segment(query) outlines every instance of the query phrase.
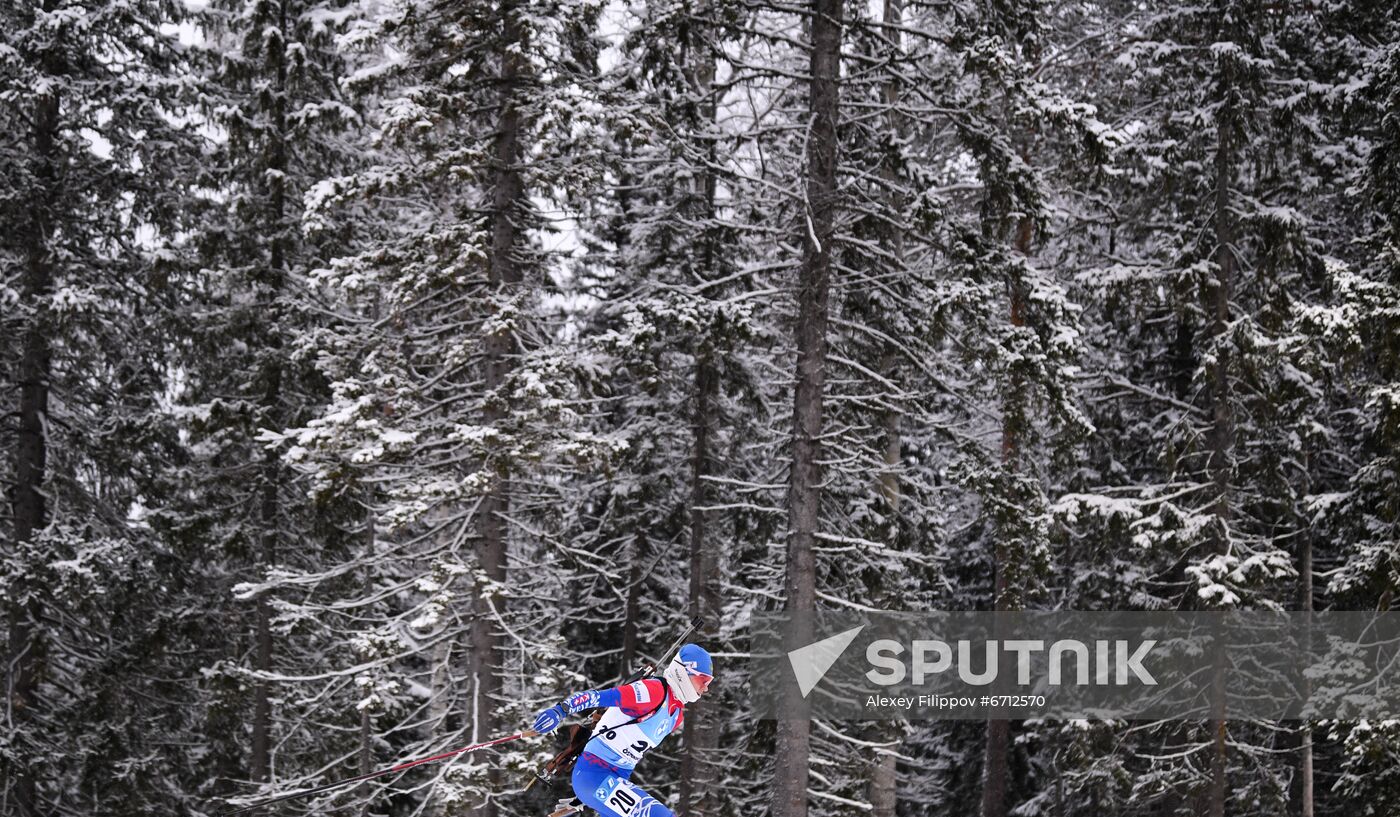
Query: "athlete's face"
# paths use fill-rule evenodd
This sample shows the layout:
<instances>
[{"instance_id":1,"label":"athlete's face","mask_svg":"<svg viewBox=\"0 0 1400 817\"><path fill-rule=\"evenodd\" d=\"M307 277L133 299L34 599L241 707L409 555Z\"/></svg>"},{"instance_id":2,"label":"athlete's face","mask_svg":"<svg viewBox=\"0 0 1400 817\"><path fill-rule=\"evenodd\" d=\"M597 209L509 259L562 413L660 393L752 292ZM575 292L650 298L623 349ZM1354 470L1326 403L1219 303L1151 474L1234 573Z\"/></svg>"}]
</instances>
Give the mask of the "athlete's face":
<instances>
[{"instance_id":1,"label":"athlete's face","mask_svg":"<svg viewBox=\"0 0 1400 817\"><path fill-rule=\"evenodd\" d=\"M713 676L702 674L691 674L688 677L697 695L703 695L708 689L713 680Z\"/></svg>"}]
</instances>

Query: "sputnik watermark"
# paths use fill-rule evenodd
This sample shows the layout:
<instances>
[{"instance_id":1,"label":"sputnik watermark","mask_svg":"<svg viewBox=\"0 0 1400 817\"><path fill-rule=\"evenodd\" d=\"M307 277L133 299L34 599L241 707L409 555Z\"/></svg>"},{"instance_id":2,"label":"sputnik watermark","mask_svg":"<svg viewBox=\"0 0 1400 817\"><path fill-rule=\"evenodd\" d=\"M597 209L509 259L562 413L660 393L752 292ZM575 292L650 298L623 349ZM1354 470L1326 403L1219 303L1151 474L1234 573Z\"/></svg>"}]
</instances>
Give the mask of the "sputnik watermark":
<instances>
[{"instance_id":1,"label":"sputnik watermark","mask_svg":"<svg viewBox=\"0 0 1400 817\"><path fill-rule=\"evenodd\" d=\"M1390 669L1400 665L1400 613L1171 612L911 613L821 614L754 616L751 687L756 710L762 717L895 718L1033 718L1198 719L1226 713L1233 718L1400 718L1400 675Z\"/></svg>"},{"instance_id":2,"label":"sputnik watermark","mask_svg":"<svg viewBox=\"0 0 1400 817\"><path fill-rule=\"evenodd\" d=\"M1024 687L1032 683L1033 654L1047 652L1047 683L1054 688L1070 682L1081 685L1126 685L1133 682L1155 687L1158 683L1142 663L1157 641L1151 638L1134 645L1126 640L1099 640L1092 642L1093 671L1091 676L1091 646L1079 640L1064 639L1053 642L1047 650L1045 640L1016 640L1001 641L989 640L976 645L970 640L956 641L956 672L961 681L972 686L985 686L997 683L1002 663L999 659L1002 652L1015 653L1016 683ZM883 686L899 685L907 678L915 685L923 685L930 676L946 672L954 667L954 649L942 640L914 640L909 651L911 657L908 666L900 657L906 650L902 643L890 639L879 639L869 644L865 656L873 668L864 674L873 683ZM982 670L975 669L973 653L979 646L983 653ZM1066 664L1070 665L1073 675L1066 671Z\"/></svg>"},{"instance_id":3,"label":"sputnik watermark","mask_svg":"<svg viewBox=\"0 0 1400 817\"><path fill-rule=\"evenodd\" d=\"M804 699L822 679L834 663L839 660L856 636L864 629L864 624L848 630L788 652L787 655L802 696Z\"/></svg>"}]
</instances>

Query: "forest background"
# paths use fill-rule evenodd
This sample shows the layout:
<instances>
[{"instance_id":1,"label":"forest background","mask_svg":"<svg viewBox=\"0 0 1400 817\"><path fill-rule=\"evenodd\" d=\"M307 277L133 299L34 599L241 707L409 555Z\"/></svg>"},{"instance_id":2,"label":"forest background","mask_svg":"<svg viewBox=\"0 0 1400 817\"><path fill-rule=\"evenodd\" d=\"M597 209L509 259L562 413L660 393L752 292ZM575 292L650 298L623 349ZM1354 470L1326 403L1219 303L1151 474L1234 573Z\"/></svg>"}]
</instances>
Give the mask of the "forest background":
<instances>
[{"instance_id":1,"label":"forest background","mask_svg":"<svg viewBox=\"0 0 1400 817\"><path fill-rule=\"evenodd\" d=\"M786 608L1072 610L1389 609L1400 575L1400 18L1388 0L811 0L7 0L0 9L0 565L6 690L0 745L0 811L7 815L192 815L508 733L569 690L608 684L668 642L690 614L707 617L719 681L637 778L685 817L1395 814L1400 813L1400 723L1019 721L783 724L749 716L744 628L751 613ZM539 816L556 795L522 786L554 746L538 739L279 806L278 814Z\"/></svg>"}]
</instances>

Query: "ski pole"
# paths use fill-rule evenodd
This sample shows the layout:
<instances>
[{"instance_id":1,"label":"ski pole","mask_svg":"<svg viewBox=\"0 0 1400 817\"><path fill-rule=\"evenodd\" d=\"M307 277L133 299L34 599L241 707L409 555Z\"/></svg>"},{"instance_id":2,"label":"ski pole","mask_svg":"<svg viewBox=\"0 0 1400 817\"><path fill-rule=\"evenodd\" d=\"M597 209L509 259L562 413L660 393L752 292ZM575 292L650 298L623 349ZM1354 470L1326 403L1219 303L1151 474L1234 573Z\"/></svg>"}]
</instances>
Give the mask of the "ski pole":
<instances>
[{"instance_id":1,"label":"ski pole","mask_svg":"<svg viewBox=\"0 0 1400 817\"><path fill-rule=\"evenodd\" d=\"M526 730L522 732L436 755L406 762L390 768L330 783L311 789L279 796L222 813L221 817L227 817L287 800L312 795L350 784L358 783L382 776L406 770L416 766L442 760L507 742L537 735L534 730Z\"/></svg>"}]
</instances>

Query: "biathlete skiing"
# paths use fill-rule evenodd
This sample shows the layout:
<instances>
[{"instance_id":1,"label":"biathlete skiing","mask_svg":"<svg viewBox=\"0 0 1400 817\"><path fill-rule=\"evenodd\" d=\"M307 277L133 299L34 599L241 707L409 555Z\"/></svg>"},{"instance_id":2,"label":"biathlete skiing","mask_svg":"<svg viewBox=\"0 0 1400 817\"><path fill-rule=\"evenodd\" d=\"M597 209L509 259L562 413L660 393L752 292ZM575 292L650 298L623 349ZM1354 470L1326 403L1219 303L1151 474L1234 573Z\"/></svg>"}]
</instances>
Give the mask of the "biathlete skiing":
<instances>
[{"instance_id":1,"label":"biathlete skiing","mask_svg":"<svg viewBox=\"0 0 1400 817\"><path fill-rule=\"evenodd\" d=\"M562 817L587 805L604 817L674 817L674 813L629 780L642 756L683 724L684 704L698 701L713 681L712 657L700 646L682 642L703 625L702 619L696 618L656 663L676 652L660 678L643 676L654 671L655 664L649 664L629 679L638 679L608 690L575 693L537 715L531 729L482 741L473 745L403 762L391 767L256 801L224 812L221 817L231 817L288 800L307 797L496 746L556 730L567 716L588 710L605 709L591 730L577 726L567 749L560 753L536 779L546 779L568 767L567 762L577 756L570 781L579 802L570 801L550 817Z\"/></svg>"},{"instance_id":2,"label":"biathlete skiing","mask_svg":"<svg viewBox=\"0 0 1400 817\"><path fill-rule=\"evenodd\" d=\"M582 804L597 811L603 817L673 817L672 811L629 780L642 756L683 724L685 704L697 701L705 693L714 678L712 659L708 652L696 644L684 644L659 678L646 678L606 690L574 693L534 717L533 730L544 735L558 728L566 717L588 710L606 709L574 766L571 778L573 791Z\"/></svg>"}]
</instances>

